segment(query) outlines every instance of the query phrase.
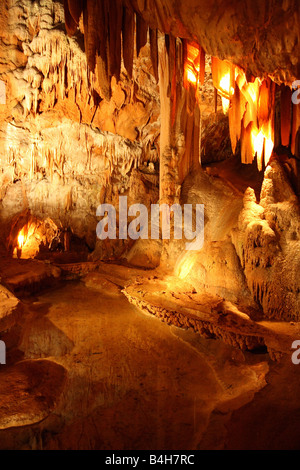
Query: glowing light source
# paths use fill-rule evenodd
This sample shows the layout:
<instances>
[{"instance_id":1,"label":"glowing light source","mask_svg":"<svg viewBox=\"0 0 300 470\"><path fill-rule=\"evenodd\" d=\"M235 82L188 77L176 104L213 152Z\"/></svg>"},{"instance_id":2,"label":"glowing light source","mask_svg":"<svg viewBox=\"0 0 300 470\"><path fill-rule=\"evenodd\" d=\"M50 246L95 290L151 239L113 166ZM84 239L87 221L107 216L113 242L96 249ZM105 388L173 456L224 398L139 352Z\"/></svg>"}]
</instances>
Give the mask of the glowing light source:
<instances>
[{"instance_id":1,"label":"glowing light source","mask_svg":"<svg viewBox=\"0 0 300 470\"><path fill-rule=\"evenodd\" d=\"M186 43L186 55L184 69L184 84L185 88L188 88L188 85L191 84L196 87L198 86L200 75L201 63L200 65L201 59L201 53L200 49L198 45L193 43Z\"/></svg>"},{"instance_id":2,"label":"glowing light source","mask_svg":"<svg viewBox=\"0 0 300 470\"><path fill-rule=\"evenodd\" d=\"M18 238L18 246L20 249L24 246L25 242L25 236L21 233L19 233Z\"/></svg>"},{"instance_id":3,"label":"glowing light source","mask_svg":"<svg viewBox=\"0 0 300 470\"><path fill-rule=\"evenodd\" d=\"M18 234L17 239L18 249L22 249L28 244L29 240L34 234L37 228L35 224L33 223L29 223L22 228Z\"/></svg>"},{"instance_id":4,"label":"glowing light source","mask_svg":"<svg viewBox=\"0 0 300 470\"><path fill-rule=\"evenodd\" d=\"M214 85L222 99L222 103L223 113L227 115L230 105L230 101L235 92L234 87L237 72L235 67L227 61L223 61L213 57L212 60L212 69L213 81Z\"/></svg>"},{"instance_id":5,"label":"glowing light source","mask_svg":"<svg viewBox=\"0 0 300 470\"><path fill-rule=\"evenodd\" d=\"M191 254L189 253L181 256L178 260L175 267L175 272L178 277L182 280L186 279L189 275L195 265L197 257L195 254Z\"/></svg>"},{"instance_id":6,"label":"glowing light source","mask_svg":"<svg viewBox=\"0 0 300 470\"><path fill-rule=\"evenodd\" d=\"M186 74L188 82L189 82L196 86L197 84L197 78L193 70L189 68L187 68Z\"/></svg>"},{"instance_id":7,"label":"glowing light source","mask_svg":"<svg viewBox=\"0 0 300 470\"><path fill-rule=\"evenodd\" d=\"M214 85L222 99L222 107L225 115L229 110L230 132L233 152L235 152L237 142L241 139L241 159L243 163L251 163L256 155L259 170L263 170L263 161L266 167L271 159L274 146L274 121L275 87L273 83L270 79L263 80L253 77L249 83L244 72L244 71L237 67L225 61L212 57L212 73Z\"/></svg>"},{"instance_id":8,"label":"glowing light source","mask_svg":"<svg viewBox=\"0 0 300 470\"><path fill-rule=\"evenodd\" d=\"M222 101L222 106L224 114L228 112L230 104L230 98L234 93L234 88L230 86L231 81L230 74L229 72L221 78L219 86L219 91L221 95Z\"/></svg>"}]
</instances>

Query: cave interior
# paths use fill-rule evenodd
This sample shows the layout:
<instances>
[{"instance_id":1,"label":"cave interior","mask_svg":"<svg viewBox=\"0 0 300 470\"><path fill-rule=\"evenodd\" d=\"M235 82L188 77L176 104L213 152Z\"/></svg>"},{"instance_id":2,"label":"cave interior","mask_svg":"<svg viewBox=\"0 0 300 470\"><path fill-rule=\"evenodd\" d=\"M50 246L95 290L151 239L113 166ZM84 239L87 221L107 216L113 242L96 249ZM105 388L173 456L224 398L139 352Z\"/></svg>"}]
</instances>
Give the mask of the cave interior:
<instances>
[{"instance_id":1,"label":"cave interior","mask_svg":"<svg viewBox=\"0 0 300 470\"><path fill-rule=\"evenodd\" d=\"M0 446L4 450L299 450L300 390L298 349L300 344L300 0L86 0L2 0L0 6Z\"/></svg>"}]
</instances>

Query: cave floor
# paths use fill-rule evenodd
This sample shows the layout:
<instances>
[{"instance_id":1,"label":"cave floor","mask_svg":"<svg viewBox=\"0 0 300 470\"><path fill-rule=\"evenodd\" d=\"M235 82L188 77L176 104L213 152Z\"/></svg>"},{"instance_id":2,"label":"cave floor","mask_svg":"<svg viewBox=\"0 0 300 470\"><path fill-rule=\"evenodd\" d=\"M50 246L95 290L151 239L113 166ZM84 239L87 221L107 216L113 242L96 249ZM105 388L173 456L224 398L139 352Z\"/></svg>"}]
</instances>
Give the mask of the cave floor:
<instances>
[{"instance_id":1,"label":"cave floor","mask_svg":"<svg viewBox=\"0 0 300 470\"><path fill-rule=\"evenodd\" d=\"M22 354L13 365L0 366L0 449L58 449L153 450L238 449L298 449L298 441L300 410L298 403L300 385L298 369L290 362L276 363L271 361L268 354L255 354L238 350L218 340L204 339L194 332L167 325L152 315L145 314L128 302L119 284L87 274L81 281L70 281L36 296L23 299L26 312L21 330L14 333L21 337L17 353Z\"/></svg>"}]
</instances>

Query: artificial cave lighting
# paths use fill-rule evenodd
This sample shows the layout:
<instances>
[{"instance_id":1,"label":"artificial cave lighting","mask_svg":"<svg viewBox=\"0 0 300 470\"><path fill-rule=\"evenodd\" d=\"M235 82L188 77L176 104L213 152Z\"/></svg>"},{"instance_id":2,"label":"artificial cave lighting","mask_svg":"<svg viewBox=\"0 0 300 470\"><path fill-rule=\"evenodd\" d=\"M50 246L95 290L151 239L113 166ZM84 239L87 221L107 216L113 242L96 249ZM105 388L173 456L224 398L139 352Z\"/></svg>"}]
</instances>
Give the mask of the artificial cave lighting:
<instances>
[{"instance_id":1,"label":"artificial cave lighting","mask_svg":"<svg viewBox=\"0 0 300 470\"><path fill-rule=\"evenodd\" d=\"M199 84L203 85L205 70L205 53L201 47L194 43L187 42L185 45L186 47L185 57L184 72L185 78L184 76L184 81L186 88L188 85L188 83L192 84L196 89Z\"/></svg>"},{"instance_id":2,"label":"artificial cave lighting","mask_svg":"<svg viewBox=\"0 0 300 470\"><path fill-rule=\"evenodd\" d=\"M0 450L101 450L109 454L104 463L139 467L150 452L155 463L202 463L200 450L299 450L300 338L300 23L299 0L269 1L207 0L1 0L0 7Z\"/></svg>"},{"instance_id":3,"label":"artificial cave lighting","mask_svg":"<svg viewBox=\"0 0 300 470\"><path fill-rule=\"evenodd\" d=\"M270 79L266 80L262 80L255 78L252 82L248 82L243 71L229 63L212 57L212 70L214 85L222 99L222 105L224 114L229 113L229 121L233 152L235 152L237 143L241 138L241 158L243 163L251 164L255 156L257 157L257 164L260 171L263 167L263 157L264 159L264 165L267 166L271 158L274 147L274 117L275 95L275 85Z\"/></svg>"},{"instance_id":4,"label":"artificial cave lighting","mask_svg":"<svg viewBox=\"0 0 300 470\"><path fill-rule=\"evenodd\" d=\"M14 257L30 258L35 256L37 252L37 249L35 245L39 242L39 236L37 232L39 227L35 222L30 222L24 226L19 232L17 236L17 245L14 251Z\"/></svg>"},{"instance_id":5,"label":"artificial cave lighting","mask_svg":"<svg viewBox=\"0 0 300 470\"><path fill-rule=\"evenodd\" d=\"M222 61L214 57L212 59L212 75L215 87L220 95L222 99L222 106L224 114L228 112L230 104L230 100L233 95L235 90L234 86L236 77L236 72L235 67L226 61Z\"/></svg>"},{"instance_id":6,"label":"artificial cave lighting","mask_svg":"<svg viewBox=\"0 0 300 470\"><path fill-rule=\"evenodd\" d=\"M22 231L18 236L18 248L21 249L23 248L25 241L25 237L22 233Z\"/></svg>"},{"instance_id":7,"label":"artificial cave lighting","mask_svg":"<svg viewBox=\"0 0 300 470\"><path fill-rule=\"evenodd\" d=\"M175 273L181 281L182 280L188 279L188 277L197 261L197 258L195 254L188 253L181 256L177 261L175 268Z\"/></svg>"}]
</instances>

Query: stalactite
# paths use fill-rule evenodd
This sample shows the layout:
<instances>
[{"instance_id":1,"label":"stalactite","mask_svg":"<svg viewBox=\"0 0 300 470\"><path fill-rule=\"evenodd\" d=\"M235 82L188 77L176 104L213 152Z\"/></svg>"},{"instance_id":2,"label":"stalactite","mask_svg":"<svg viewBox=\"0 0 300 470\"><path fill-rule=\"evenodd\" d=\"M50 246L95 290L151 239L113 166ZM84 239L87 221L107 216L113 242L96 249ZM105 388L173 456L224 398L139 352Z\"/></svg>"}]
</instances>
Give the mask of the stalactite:
<instances>
[{"instance_id":1,"label":"stalactite","mask_svg":"<svg viewBox=\"0 0 300 470\"><path fill-rule=\"evenodd\" d=\"M169 83L169 90L171 102L171 124L173 127L175 122L176 116L177 99L176 84L177 76L176 72L177 70L176 63L176 40L173 36L169 36L168 47L168 56L169 78L170 78Z\"/></svg>"},{"instance_id":2,"label":"stalactite","mask_svg":"<svg viewBox=\"0 0 300 470\"><path fill-rule=\"evenodd\" d=\"M195 106L194 121L193 143L193 147L192 158L191 167L189 168L194 168L200 164L201 164L201 141L200 143L201 137L201 114L199 106Z\"/></svg>"},{"instance_id":3,"label":"stalactite","mask_svg":"<svg viewBox=\"0 0 300 470\"><path fill-rule=\"evenodd\" d=\"M154 30L150 29L150 52L153 70L153 72L156 82L158 82L158 34L157 30Z\"/></svg>"},{"instance_id":4,"label":"stalactite","mask_svg":"<svg viewBox=\"0 0 300 470\"><path fill-rule=\"evenodd\" d=\"M215 57L212 57L211 65L212 71L212 75L213 83L215 87L221 94L225 94L227 99L230 94L231 77L232 69L231 64L226 61L223 61Z\"/></svg>"},{"instance_id":5,"label":"stalactite","mask_svg":"<svg viewBox=\"0 0 300 470\"><path fill-rule=\"evenodd\" d=\"M137 57L139 56L141 48L145 46L147 42L148 26L147 24L140 15L136 15L136 51Z\"/></svg>"},{"instance_id":6,"label":"stalactite","mask_svg":"<svg viewBox=\"0 0 300 470\"><path fill-rule=\"evenodd\" d=\"M130 79L132 78L133 67L134 53L135 24L134 15L133 11L125 6L124 5L123 12L122 37L123 41L123 59L126 70Z\"/></svg>"},{"instance_id":7,"label":"stalactite","mask_svg":"<svg viewBox=\"0 0 300 470\"><path fill-rule=\"evenodd\" d=\"M96 59L96 54L99 48L99 44L98 33L103 34L102 28L104 27L105 23L99 2L94 0L86 0L86 3L83 12L84 31L85 51L89 68L93 71L95 71ZM103 4L107 3L104 0Z\"/></svg>"},{"instance_id":8,"label":"stalactite","mask_svg":"<svg viewBox=\"0 0 300 470\"><path fill-rule=\"evenodd\" d=\"M78 26L79 24L79 20L83 10L84 0L68 0L68 5L69 11L74 21Z\"/></svg>"},{"instance_id":9,"label":"stalactite","mask_svg":"<svg viewBox=\"0 0 300 470\"><path fill-rule=\"evenodd\" d=\"M280 110L281 115L281 144L284 146L289 146L290 142L291 131L292 105L292 92L289 87L285 86L281 86L281 112Z\"/></svg>"},{"instance_id":10,"label":"stalactite","mask_svg":"<svg viewBox=\"0 0 300 470\"><path fill-rule=\"evenodd\" d=\"M181 55L181 64L178 63L177 67L183 70L182 74L176 77L177 82L182 84L181 89L184 93L178 88L178 98L177 111L180 121L180 126L177 132L183 132L185 139L184 147L181 151L182 155L179 166L179 179L180 185L192 168L196 168L200 164L201 138L200 130L201 124L201 118L200 109L198 104L199 92L199 84L204 83L205 73L205 52L198 44L189 42L184 39ZM184 105L182 105L184 98Z\"/></svg>"},{"instance_id":11,"label":"stalactite","mask_svg":"<svg viewBox=\"0 0 300 470\"><path fill-rule=\"evenodd\" d=\"M241 130L242 120L245 112L246 102L245 98L241 93L239 88L237 84L235 86L235 91L232 97L231 101L231 105L229 109L229 125L232 151L234 155L236 152L237 145L241 137Z\"/></svg>"},{"instance_id":12,"label":"stalactite","mask_svg":"<svg viewBox=\"0 0 300 470\"><path fill-rule=\"evenodd\" d=\"M243 124L241 127L241 159L242 163L247 164L251 164L255 155L253 148L252 136L252 132L255 127L253 122L250 122L246 128Z\"/></svg>"},{"instance_id":13,"label":"stalactite","mask_svg":"<svg viewBox=\"0 0 300 470\"><path fill-rule=\"evenodd\" d=\"M123 10L120 6L118 0L110 0L109 5L109 74L111 77L115 77L117 81L119 81L121 68L121 37L123 14Z\"/></svg>"},{"instance_id":14,"label":"stalactite","mask_svg":"<svg viewBox=\"0 0 300 470\"><path fill-rule=\"evenodd\" d=\"M292 108L293 110L292 132L291 145L291 153L297 157L300 157L300 104L293 104Z\"/></svg>"},{"instance_id":15,"label":"stalactite","mask_svg":"<svg viewBox=\"0 0 300 470\"><path fill-rule=\"evenodd\" d=\"M160 146L160 203L169 201L167 196L168 186L166 175L168 173L166 162L172 146L171 111L171 104L170 95L168 92L170 84L169 69L169 63L168 50L166 41L163 41L159 57L159 85L160 91L161 113L161 123Z\"/></svg>"},{"instance_id":16,"label":"stalactite","mask_svg":"<svg viewBox=\"0 0 300 470\"><path fill-rule=\"evenodd\" d=\"M65 0L64 3L65 22L67 33L71 36L72 36L76 33L77 29L77 25L72 16L69 10L68 2Z\"/></svg>"},{"instance_id":17,"label":"stalactite","mask_svg":"<svg viewBox=\"0 0 300 470\"><path fill-rule=\"evenodd\" d=\"M246 83L241 91L247 101L246 110L243 123L246 129L249 125L249 124L253 122L257 128L259 127L258 122L258 111L259 89L259 79L252 83Z\"/></svg>"},{"instance_id":18,"label":"stalactite","mask_svg":"<svg viewBox=\"0 0 300 470\"><path fill-rule=\"evenodd\" d=\"M234 92L234 86L233 86L235 79L235 68L230 63L226 61L222 61L216 57L212 57L212 73L213 83L215 88L221 96L222 100L222 104L224 115L228 112L230 105L230 100ZM217 108L217 102L216 105Z\"/></svg>"},{"instance_id":19,"label":"stalactite","mask_svg":"<svg viewBox=\"0 0 300 470\"><path fill-rule=\"evenodd\" d=\"M103 96L108 102L111 97L111 77L109 69L109 45L108 28L109 6L108 0L104 0L101 6L98 4L99 8L98 21L98 31L99 43L97 57L97 70L98 84L101 90Z\"/></svg>"},{"instance_id":20,"label":"stalactite","mask_svg":"<svg viewBox=\"0 0 300 470\"><path fill-rule=\"evenodd\" d=\"M205 61L206 55L204 50L201 46L200 48L200 66L199 81L202 86L204 85L205 75Z\"/></svg>"},{"instance_id":21,"label":"stalactite","mask_svg":"<svg viewBox=\"0 0 300 470\"><path fill-rule=\"evenodd\" d=\"M193 142L194 120L194 114L192 115L188 115L186 123L185 136L185 153L184 160L185 158L184 167L185 165L184 172L187 174L189 170L192 166L193 148Z\"/></svg>"},{"instance_id":22,"label":"stalactite","mask_svg":"<svg viewBox=\"0 0 300 470\"><path fill-rule=\"evenodd\" d=\"M198 87L199 75L199 70L200 64L197 60L199 56L199 49L184 39L183 46L184 77L183 82L184 82L184 86L187 91L186 100L186 108L188 115L193 116L196 102L196 96Z\"/></svg>"},{"instance_id":23,"label":"stalactite","mask_svg":"<svg viewBox=\"0 0 300 470\"><path fill-rule=\"evenodd\" d=\"M273 152L275 139L275 102L276 84L269 79L269 96L268 100L269 110L268 120L267 120L261 124L260 128L264 136L264 150L265 166L267 166L271 158Z\"/></svg>"},{"instance_id":24,"label":"stalactite","mask_svg":"<svg viewBox=\"0 0 300 470\"><path fill-rule=\"evenodd\" d=\"M269 122L272 109L272 105L273 101L272 97L273 95L273 89L272 82L270 77L262 82L259 93L258 110L258 123L259 127L261 127L268 122Z\"/></svg>"},{"instance_id":25,"label":"stalactite","mask_svg":"<svg viewBox=\"0 0 300 470\"><path fill-rule=\"evenodd\" d=\"M73 202L72 197L72 187L69 192L67 194L65 206L65 211L68 212L72 209Z\"/></svg>"}]
</instances>

